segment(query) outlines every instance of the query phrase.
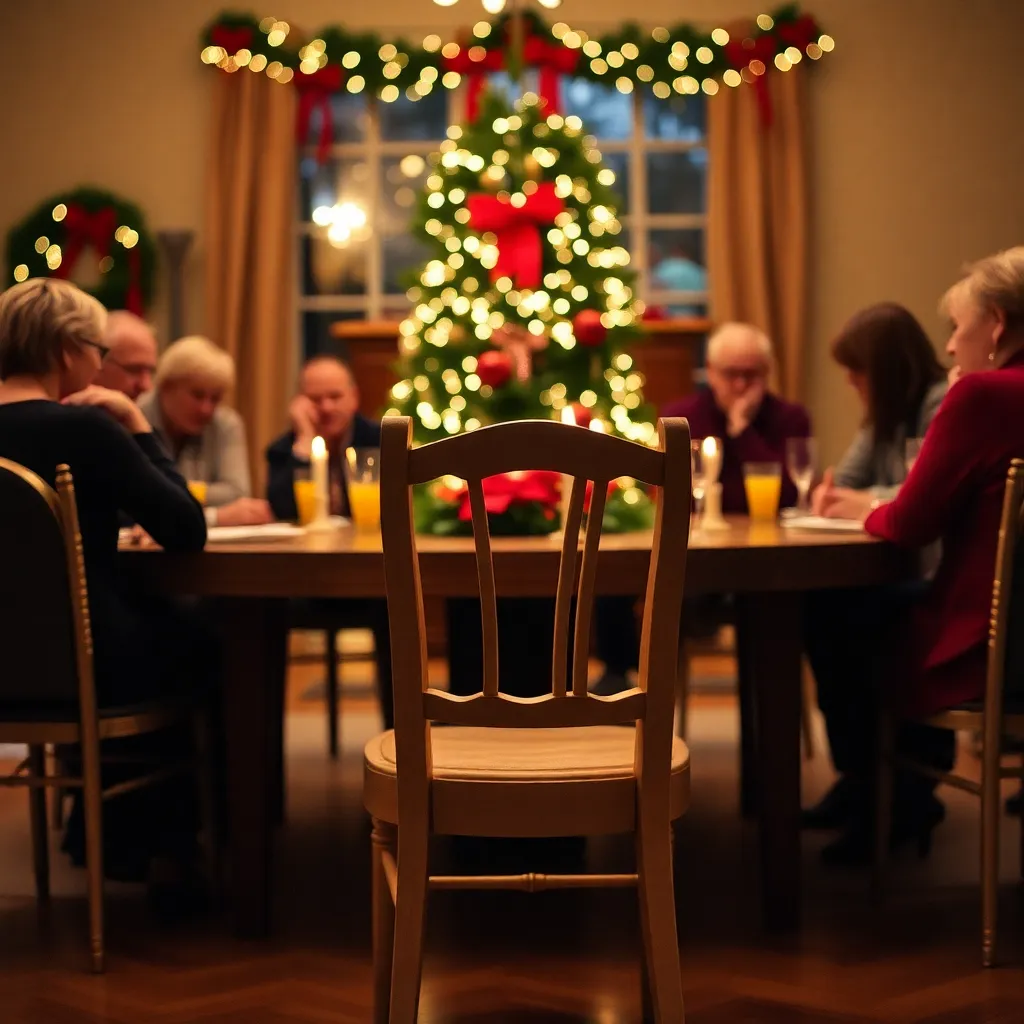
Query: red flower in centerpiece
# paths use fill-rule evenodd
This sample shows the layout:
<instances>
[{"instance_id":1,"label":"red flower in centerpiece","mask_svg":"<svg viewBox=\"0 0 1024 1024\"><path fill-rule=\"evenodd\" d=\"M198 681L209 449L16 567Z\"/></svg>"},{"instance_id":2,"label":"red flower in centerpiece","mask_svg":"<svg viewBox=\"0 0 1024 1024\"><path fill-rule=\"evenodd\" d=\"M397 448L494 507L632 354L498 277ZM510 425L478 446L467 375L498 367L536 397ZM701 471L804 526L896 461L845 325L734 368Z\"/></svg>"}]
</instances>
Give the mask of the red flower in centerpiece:
<instances>
[{"instance_id":1,"label":"red flower in centerpiece","mask_svg":"<svg viewBox=\"0 0 1024 1024\"><path fill-rule=\"evenodd\" d=\"M560 479L559 474L548 471L529 471L503 474L486 478L482 482L485 508L489 515L506 513L511 505L536 502L553 509L558 505ZM459 519L465 521L473 519L468 488L460 497Z\"/></svg>"}]
</instances>

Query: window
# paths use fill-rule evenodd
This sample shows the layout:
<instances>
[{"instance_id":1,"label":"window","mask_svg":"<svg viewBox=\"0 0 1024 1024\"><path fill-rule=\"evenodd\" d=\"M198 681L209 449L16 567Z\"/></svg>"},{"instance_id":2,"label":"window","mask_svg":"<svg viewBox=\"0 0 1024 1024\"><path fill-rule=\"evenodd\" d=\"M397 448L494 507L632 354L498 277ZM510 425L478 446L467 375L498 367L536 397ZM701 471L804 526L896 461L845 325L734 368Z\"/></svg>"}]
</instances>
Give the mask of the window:
<instances>
[{"instance_id":1,"label":"window","mask_svg":"<svg viewBox=\"0 0 1024 1024\"><path fill-rule=\"evenodd\" d=\"M426 157L440 145L449 124L448 91L439 89L415 103L403 96L389 105L362 94L340 93L331 98L332 142L329 160L318 166L312 148L320 137L321 113L313 112L307 148L300 157L300 205L297 246L301 335L306 356L331 347L330 325L341 319L400 319L409 310L405 293L426 253L407 228L427 172ZM705 112L703 96L658 98L649 91L625 95L613 88L578 78L562 82L561 113L578 115L597 140L605 162L616 174L624 239L639 277L639 295L651 306L659 306L674 316L703 315L706 309L705 240L706 179ZM504 73L492 74L489 84L514 98L520 92ZM522 89L534 87L527 73Z\"/></svg>"}]
</instances>

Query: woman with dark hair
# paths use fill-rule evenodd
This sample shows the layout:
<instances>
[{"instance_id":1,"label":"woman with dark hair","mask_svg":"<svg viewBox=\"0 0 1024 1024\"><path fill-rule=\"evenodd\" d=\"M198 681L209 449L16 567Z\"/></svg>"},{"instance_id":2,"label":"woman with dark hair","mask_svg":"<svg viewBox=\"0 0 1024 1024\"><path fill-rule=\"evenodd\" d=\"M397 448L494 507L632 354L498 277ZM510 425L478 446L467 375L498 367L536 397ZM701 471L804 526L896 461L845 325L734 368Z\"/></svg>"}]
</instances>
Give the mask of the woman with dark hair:
<instances>
[{"instance_id":1,"label":"woman with dark hair","mask_svg":"<svg viewBox=\"0 0 1024 1024\"><path fill-rule=\"evenodd\" d=\"M906 308L894 303L880 303L856 313L846 324L832 344L832 356L846 371L848 380L864 406L863 425L840 462L814 493L814 510L819 513L827 492L832 502L845 498L853 505L869 508L873 499L891 498L906 475L906 440L923 437L947 390L946 373L920 323Z\"/></svg>"},{"instance_id":2,"label":"woman with dark hair","mask_svg":"<svg viewBox=\"0 0 1024 1024\"><path fill-rule=\"evenodd\" d=\"M862 426L836 468L828 470L813 496L812 511L863 519L874 504L893 498L907 475L906 440L924 436L948 389L947 377L924 330L912 313L896 303L873 304L852 316L832 343L832 354L864 405ZM829 829L844 827L864 797L855 767L862 761L862 733L867 724L859 721L849 698L863 682L864 663L850 655L848 639L863 647L871 631L879 595L864 602L865 591L839 591L816 593L806 606L805 648L817 683L819 705L825 720L833 763L840 778L820 802L803 813L806 828ZM936 817L940 812L926 794L926 813ZM936 558L929 556L924 564L931 569ZM909 584L909 591L919 589L921 584ZM862 628L849 628L863 618ZM893 596L898 603L906 595Z\"/></svg>"}]
</instances>

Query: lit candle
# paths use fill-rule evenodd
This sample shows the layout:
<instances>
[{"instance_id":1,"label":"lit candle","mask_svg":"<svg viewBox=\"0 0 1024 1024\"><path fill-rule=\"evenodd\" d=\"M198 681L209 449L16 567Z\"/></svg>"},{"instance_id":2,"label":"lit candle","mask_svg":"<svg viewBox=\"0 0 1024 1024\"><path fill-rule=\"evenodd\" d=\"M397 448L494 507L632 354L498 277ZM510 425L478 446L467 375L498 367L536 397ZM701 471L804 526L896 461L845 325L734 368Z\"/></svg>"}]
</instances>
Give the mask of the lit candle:
<instances>
[{"instance_id":1,"label":"lit candle","mask_svg":"<svg viewBox=\"0 0 1024 1024\"><path fill-rule=\"evenodd\" d=\"M563 532L567 525L571 493L573 484L573 476L568 474L561 474L561 518ZM563 424L575 426L576 422L575 415L571 405L566 405L561 411L561 420Z\"/></svg>"},{"instance_id":2,"label":"lit candle","mask_svg":"<svg viewBox=\"0 0 1024 1024\"><path fill-rule=\"evenodd\" d=\"M722 452L722 446L718 438L711 436L704 438L702 444L703 463L706 486L714 485L718 480L721 468Z\"/></svg>"},{"instance_id":3,"label":"lit candle","mask_svg":"<svg viewBox=\"0 0 1024 1024\"><path fill-rule=\"evenodd\" d=\"M329 477L327 448L323 437L317 436L312 440L310 457L311 467L311 474L314 484L315 506L315 521L322 521L328 519L329 509Z\"/></svg>"},{"instance_id":4,"label":"lit candle","mask_svg":"<svg viewBox=\"0 0 1024 1024\"><path fill-rule=\"evenodd\" d=\"M716 530L729 529L722 513L722 486L718 481L721 470L723 448L721 440L715 437L706 437L701 444L702 466L705 477L704 490L705 494L703 512L699 527L704 530Z\"/></svg>"}]
</instances>

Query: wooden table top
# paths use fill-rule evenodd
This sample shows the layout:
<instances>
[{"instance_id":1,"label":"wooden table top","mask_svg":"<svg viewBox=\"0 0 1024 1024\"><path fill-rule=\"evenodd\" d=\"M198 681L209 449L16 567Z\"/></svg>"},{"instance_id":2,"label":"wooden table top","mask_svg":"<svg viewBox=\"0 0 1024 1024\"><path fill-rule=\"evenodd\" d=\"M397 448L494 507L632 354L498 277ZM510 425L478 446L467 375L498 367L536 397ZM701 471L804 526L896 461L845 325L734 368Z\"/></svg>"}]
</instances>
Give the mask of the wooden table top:
<instances>
[{"instance_id":1,"label":"wooden table top","mask_svg":"<svg viewBox=\"0 0 1024 1024\"><path fill-rule=\"evenodd\" d=\"M159 591L207 596L262 597L379 597L385 595L381 535L344 528L337 531L261 541L210 544L202 553L168 554L154 548L123 546L119 567ZM787 591L883 583L906 578L913 567L909 555L864 534L789 529L772 524L753 524L741 517L730 517L727 529L719 532L697 531L691 537L687 571L687 593ZM491 542L498 593L503 596L550 596L554 594L560 554L561 534L536 537L494 537ZM443 597L474 596L478 593L472 537L418 537L423 593ZM599 594L636 594L644 591L649 563L651 532L602 535L597 577Z\"/></svg>"}]
</instances>

